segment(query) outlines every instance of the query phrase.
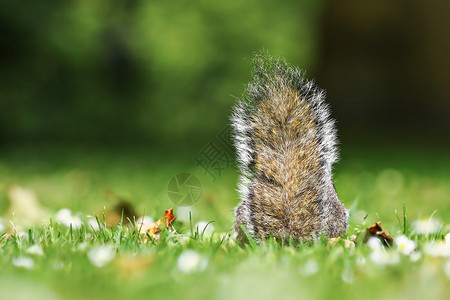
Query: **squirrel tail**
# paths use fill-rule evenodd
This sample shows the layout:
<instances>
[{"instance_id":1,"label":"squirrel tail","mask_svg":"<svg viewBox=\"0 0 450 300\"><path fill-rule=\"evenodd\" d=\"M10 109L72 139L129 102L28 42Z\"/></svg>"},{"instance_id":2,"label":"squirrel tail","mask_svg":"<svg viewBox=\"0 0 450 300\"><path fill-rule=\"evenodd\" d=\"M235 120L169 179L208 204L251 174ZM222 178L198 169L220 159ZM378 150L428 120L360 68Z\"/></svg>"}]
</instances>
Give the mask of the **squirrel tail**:
<instances>
[{"instance_id":1,"label":"squirrel tail","mask_svg":"<svg viewBox=\"0 0 450 300\"><path fill-rule=\"evenodd\" d=\"M260 54L254 57L253 81L248 86L242 98L234 108L231 119L241 175L239 189L242 202L235 210L236 218L235 228L239 239L245 239L247 234L260 241L270 236L279 239L311 240L321 235L336 236L346 233L348 213L339 201L332 180L332 165L338 158L336 131L328 106L324 101L325 93L316 87L314 82L306 80L302 71L286 63L283 59Z\"/></svg>"}]
</instances>

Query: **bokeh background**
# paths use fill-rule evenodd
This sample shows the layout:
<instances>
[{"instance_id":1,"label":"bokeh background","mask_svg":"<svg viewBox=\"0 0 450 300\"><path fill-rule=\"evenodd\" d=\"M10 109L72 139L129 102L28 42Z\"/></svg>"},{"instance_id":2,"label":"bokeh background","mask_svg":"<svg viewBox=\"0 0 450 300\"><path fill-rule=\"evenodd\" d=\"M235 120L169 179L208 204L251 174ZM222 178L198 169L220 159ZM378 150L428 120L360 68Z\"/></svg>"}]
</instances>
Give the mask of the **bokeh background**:
<instances>
[{"instance_id":1,"label":"bokeh background","mask_svg":"<svg viewBox=\"0 0 450 300\"><path fill-rule=\"evenodd\" d=\"M200 207L204 206L204 218L216 220L223 229L232 223L232 208L238 201L234 190L237 176L234 165L234 154L228 152L233 163L213 182L195 162L195 157L228 125L231 108L250 80L252 55L264 49L304 69L325 90L338 126L342 155L341 163L336 167L336 185L347 206L357 202L359 206L375 215L386 208L388 220L406 202L417 215L428 214L447 205L449 192L444 183L449 170L450 60L448 1L326 1L322 0L290 1L176 1L102 0L56 1L23 1L20 7L13 1L0 1L0 169L3 211L8 211L8 188L17 184L32 189L46 206L64 206L84 211L94 211L98 205L122 197L136 204L138 210L150 212L170 206L167 194L167 184L172 176L183 171L197 173L204 185Z\"/></svg>"}]
</instances>

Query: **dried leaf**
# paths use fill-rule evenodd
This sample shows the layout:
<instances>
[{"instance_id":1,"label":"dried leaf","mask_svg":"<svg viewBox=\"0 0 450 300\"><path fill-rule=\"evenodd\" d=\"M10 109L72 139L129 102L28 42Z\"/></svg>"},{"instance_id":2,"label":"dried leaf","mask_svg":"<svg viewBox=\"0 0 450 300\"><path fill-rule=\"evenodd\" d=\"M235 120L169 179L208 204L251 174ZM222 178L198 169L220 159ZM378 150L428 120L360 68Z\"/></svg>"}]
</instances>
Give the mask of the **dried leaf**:
<instances>
[{"instance_id":1,"label":"dried leaf","mask_svg":"<svg viewBox=\"0 0 450 300\"><path fill-rule=\"evenodd\" d=\"M148 224L142 223L137 224L137 228L139 231L139 235L141 235L145 234L145 236L143 240L139 236L139 241L140 243L149 241L148 240L149 235L153 240L157 241L158 240L160 236L161 229L160 227L163 221L165 222L165 228L167 228L171 231L175 231L175 230L172 225L173 222L176 218L173 213L173 208L169 208L171 209L166 210L164 214L164 217L158 220L152 224Z\"/></svg>"},{"instance_id":2,"label":"dried leaf","mask_svg":"<svg viewBox=\"0 0 450 300\"><path fill-rule=\"evenodd\" d=\"M366 234L364 240L365 243L372 237L378 238L385 247L391 247L393 244L393 239L391 235L382 229L381 224L381 222L376 222L376 223L368 228L367 229Z\"/></svg>"},{"instance_id":3,"label":"dried leaf","mask_svg":"<svg viewBox=\"0 0 450 300\"><path fill-rule=\"evenodd\" d=\"M174 222L176 218L173 213L173 208L168 209L170 210L165 210L164 217L164 218L166 222L166 227L172 227L173 220Z\"/></svg>"},{"instance_id":4,"label":"dried leaf","mask_svg":"<svg viewBox=\"0 0 450 300\"><path fill-rule=\"evenodd\" d=\"M160 230L159 225L161 224L161 220L157 220L147 231L148 235L154 239L154 240L158 240L159 238L159 234Z\"/></svg>"}]
</instances>

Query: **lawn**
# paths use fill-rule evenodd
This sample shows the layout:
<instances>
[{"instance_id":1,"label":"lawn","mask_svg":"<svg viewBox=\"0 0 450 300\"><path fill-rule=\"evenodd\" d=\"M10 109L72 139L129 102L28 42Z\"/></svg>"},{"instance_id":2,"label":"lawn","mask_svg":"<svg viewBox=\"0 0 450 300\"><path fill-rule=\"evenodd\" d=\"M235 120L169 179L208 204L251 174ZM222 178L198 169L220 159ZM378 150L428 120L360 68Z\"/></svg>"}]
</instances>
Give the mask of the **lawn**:
<instances>
[{"instance_id":1,"label":"lawn","mask_svg":"<svg viewBox=\"0 0 450 300\"><path fill-rule=\"evenodd\" d=\"M2 149L0 156L0 299L146 299L313 299L317 298L368 299L446 299L450 291L450 236L445 234L450 233L450 158L447 150L429 146L422 149L401 146L383 147L356 146L342 149L341 159L334 171L335 185L341 200L351 213L348 235L339 240L321 239L312 245L279 245L272 241L259 246L253 245L241 248L234 242L232 233L233 209L239 200L235 189L238 176L232 163L213 177L193 160L200 152L179 149L170 153L161 153L147 149L100 149L56 147L20 148ZM173 206L176 219L170 227L161 226L158 240L141 235L134 226L111 221L114 206L122 201L129 203L139 216L151 216L154 221L163 217L165 211ZM190 218L186 208L179 209L168 198L168 184L175 175L185 172L195 175L201 183L202 194L191 210ZM383 229L393 236L395 242L390 249L385 249L375 240L363 243L367 227L380 220ZM117 224L105 227L104 222Z\"/></svg>"}]
</instances>

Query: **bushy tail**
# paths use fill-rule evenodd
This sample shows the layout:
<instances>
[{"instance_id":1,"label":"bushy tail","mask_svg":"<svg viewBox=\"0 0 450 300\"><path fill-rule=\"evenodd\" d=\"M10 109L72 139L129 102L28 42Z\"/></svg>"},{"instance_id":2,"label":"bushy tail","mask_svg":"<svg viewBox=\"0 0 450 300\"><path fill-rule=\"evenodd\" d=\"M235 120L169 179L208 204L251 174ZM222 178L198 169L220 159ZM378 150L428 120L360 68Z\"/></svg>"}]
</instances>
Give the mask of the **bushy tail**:
<instances>
[{"instance_id":1,"label":"bushy tail","mask_svg":"<svg viewBox=\"0 0 450 300\"><path fill-rule=\"evenodd\" d=\"M254 60L254 71L253 82L249 84L245 94L235 107L232 116L232 122L240 169L242 174L239 189L242 200L241 205L236 210L236 231L242 235L241 226L244 226L250 235L259 240L271 235L279 239L291 237L302 240L311 239L320 234L334 235L341 234L341 230L333 230L340 232L335 234L328 223L334 214L336 204L340 205L346 218L346 212L337 198L332 181L331 166L337 159L335 122L330 119L329 107L324 101L324 92L318 89L313 82L305 79L302 71L287 64L284 60L264 55L257 55Z\"/></svg>"}]
</instances>

